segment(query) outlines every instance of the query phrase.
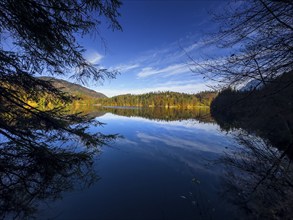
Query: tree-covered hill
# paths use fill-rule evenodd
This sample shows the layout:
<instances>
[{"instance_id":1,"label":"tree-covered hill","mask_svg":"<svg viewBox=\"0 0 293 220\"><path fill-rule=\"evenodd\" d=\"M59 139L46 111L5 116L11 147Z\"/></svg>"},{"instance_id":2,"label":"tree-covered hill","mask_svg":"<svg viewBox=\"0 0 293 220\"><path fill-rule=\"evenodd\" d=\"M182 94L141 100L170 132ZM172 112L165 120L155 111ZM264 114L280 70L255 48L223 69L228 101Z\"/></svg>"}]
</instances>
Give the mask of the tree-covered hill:
<instances>
[{"instance_id":1,"label":"tree-covered hill","mask_svg":"<svg viewBox=\"0 0 293 220\"><path fill-rule=\"evenodd\" d=\"M65 80L58 79L51 77L41 77L39 78L48 81L50 81L54 87L55 87L62 90L64 92L68 93L73 96L83 99L92 99L103 98L107 98L107 96L102 93L97 92L93 90L89 89L77 84L69 82Z\"/></svg>"},{"instance_id":2,"label":"tree-covered hill","mask_svg":"<svg viewBox=\"0 0 293 220\"><path fill-rule=\"evenodd\" d=\"M144 107L153 107L176 108L183 108L188 109L197 107L202 106L210 106L213 99L217 96L217 92L207 91L202 92L195 94L190 94L174 92L166 91L168 92L152 92L144 94L137 95L129 94L120 95L109 98L105 95L77 84L71 83L67 81L50 77L40 77L40 79L51 82L54 87L61 90L71 96L78 98L73 100L73 104L99 105L106 106L121 106ZM47 97L42 97L42 99L46 99L42 103L47 101Z\"/></svg>"}]
</instances>

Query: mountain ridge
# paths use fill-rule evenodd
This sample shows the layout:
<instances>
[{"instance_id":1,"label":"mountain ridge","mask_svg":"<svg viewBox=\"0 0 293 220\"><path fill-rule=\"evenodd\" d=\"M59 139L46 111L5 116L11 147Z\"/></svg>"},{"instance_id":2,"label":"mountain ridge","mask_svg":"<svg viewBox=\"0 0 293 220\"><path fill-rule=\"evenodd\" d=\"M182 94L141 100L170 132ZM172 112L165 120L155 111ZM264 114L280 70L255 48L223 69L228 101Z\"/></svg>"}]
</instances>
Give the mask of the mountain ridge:
<instances>
[{"instance_id":1,"label":"mountain ridge","mask_svg":"<svg viewBox=\"0 0 293 220\"><path fill-rule=\"evenodd\" d=\"M91 89L89 89L85 87L75 83L72 83L62 79L58 79L53 77L43 76L44 77L39 77L40 79L51 82L53 86L63 91L72 95L77 96L81 98L95 98L93 99L100 98L109 98L104 94Z\"/></svg>"}]
</instances>

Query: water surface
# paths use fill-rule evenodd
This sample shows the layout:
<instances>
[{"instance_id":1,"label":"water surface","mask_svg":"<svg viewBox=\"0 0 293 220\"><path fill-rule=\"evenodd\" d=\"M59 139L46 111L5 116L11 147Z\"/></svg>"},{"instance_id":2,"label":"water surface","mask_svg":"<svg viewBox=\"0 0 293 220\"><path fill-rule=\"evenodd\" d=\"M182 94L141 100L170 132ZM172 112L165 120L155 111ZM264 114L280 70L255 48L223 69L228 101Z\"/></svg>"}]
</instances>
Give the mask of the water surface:
<instances>
[{"instance_id":1,"label":"water surface","mask_svg":"<svg viewBox=\"0 0 293 220\"><path fill-rule=\"evenodd\" d=\"M101 179L88 188L77 192L64 193L63 199L41 207L39 213L39 218L74 219L217 219L221 218L226 219L236 217L240 210L235 206L229 203L223 198L222 185L225 170L223 166L214 163L217 159L237 145L233 138L226 133L222 133L217 125L212 122L207 122L207 111L203 110L201 115L203 119L199 120L200 113L196 112L197 118L174 120L162 120L155 117L151 119L134 116L129 117L108 113L96 118L107 125L102 128L92 128L94 132L98 130L108 134L120 133L121 137L109 145L102 148L102 153L96 156L94 167Z\"/></svg>"},{"instance_id":2,"label":"water surface","mask_svg":"<svg viewBox=\"0 0 293 220\"><path fill-rule=\"evenodd\" d=\"M70 158L66 172L54 173L44 176L46 185L40 185L37 178L30 180L23 180L24 187L19 190L22 194L15 191L14 199L9 198L0 200L2 205L1 212L4 217L34 216L38 219L168 219L251 219L259 218L270 219L282 219L282 216L290 216L292 200L292 165L286 154L271 145L265 140L241 128L233 129L228 132L221 129L211 117L207 108L201 108L193 110L165 109L117 108L109 109L94 109L83 111L106 125L97 127L89 127L90 132L101 132L105 134L119 134L118 138L101 148L99 153L95 153L93 161L86 158L79 163L72 155L68 157L66 151L60 158ZM40 160L39 165L45 166L48 162ZM61 150L71 145L59 146L55 144ZM17 210L16 214L11 214L12 210ZM77 150L86 147L81 145ZM71 164L75 168L71 171ZM37 193L31 195L30 191ZM29 177L29 171L25 176Z\"/></svg>"}]
</instances>

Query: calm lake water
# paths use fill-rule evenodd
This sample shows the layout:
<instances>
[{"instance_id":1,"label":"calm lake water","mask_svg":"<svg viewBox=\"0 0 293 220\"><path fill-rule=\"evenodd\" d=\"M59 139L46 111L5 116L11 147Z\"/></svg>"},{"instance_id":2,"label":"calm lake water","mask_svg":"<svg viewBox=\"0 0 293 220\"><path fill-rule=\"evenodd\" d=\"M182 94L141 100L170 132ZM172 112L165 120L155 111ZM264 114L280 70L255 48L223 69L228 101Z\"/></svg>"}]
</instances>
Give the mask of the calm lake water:
<instances>
[{"instance_id":1,"label":"calm lake water","mask_svg":"<svg viewBox=\"0 0 293 220\"><path fill-rule=\"evenodd\" d=\"M113 109L102 113L96 112L96 120L107 124L102 127L90 128L93 132L100 131L106 134L118 134L122 137L101 148L101 152L95 156L94 171L99 178L88 186L69 192L62 193L62 197L52 201L40 202L36 219L147 219L244 219L248 217L247 212L233 201L242 195L245 190L237 189L236 194L231 193L229 176L234 174L228 172L225 158L244 148L239 141L239 131L223 132L208 114L208 110L177 112L150 112L134 109L125 109L121 110Z\"/></svg>"}]
</instances>

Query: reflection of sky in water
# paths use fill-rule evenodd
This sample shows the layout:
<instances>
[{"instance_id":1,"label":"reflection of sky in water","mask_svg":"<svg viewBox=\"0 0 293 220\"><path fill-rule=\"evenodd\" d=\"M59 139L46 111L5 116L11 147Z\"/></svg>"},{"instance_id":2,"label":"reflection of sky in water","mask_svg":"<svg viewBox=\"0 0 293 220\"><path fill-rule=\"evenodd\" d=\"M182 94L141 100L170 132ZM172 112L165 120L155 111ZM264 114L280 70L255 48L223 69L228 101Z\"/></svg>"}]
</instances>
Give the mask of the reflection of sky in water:
<instances>
[{"instance_id":1,"label":"reflection of sky in water","mask_svg":"<svg viewBox=\"0 0 293 220\"><path fill-rule=\"evenodd\" d=\"M94 185L85 191L66 194L63 199L52 204L49 209L44 209L40 217L54 217L58 213L57 219L163 219L198 219L225 218L234 216L236 212L235 208L231 208L219 195L219 190L221 183L222 168L218 165L212 165L214 160L233 147L235 143L229 135L221 133L217 125L200 123L194 120L174 121L170 122L154 121L136 117L129 118L115 115L109 113L97 119L107 124L103 127L95 129L108 134L118 133L124 137L103 148L103 153L96 158L96 169L101 179Z\"/></svg>"}]
</instances>

